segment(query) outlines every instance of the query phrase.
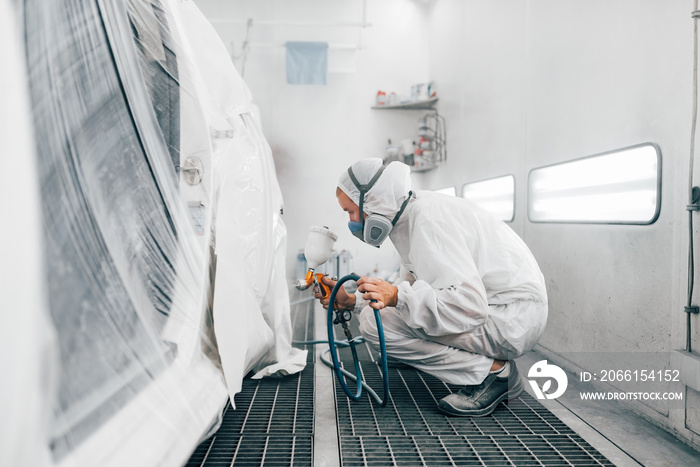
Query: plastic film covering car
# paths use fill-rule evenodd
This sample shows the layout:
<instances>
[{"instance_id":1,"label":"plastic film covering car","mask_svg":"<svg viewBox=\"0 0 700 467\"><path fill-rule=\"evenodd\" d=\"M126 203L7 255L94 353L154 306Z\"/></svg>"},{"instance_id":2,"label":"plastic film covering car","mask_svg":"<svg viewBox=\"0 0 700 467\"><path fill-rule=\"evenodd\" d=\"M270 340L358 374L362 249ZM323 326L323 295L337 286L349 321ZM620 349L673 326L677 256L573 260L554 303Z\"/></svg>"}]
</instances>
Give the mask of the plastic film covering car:
<instances>
[{"instance_id":1,"label":"plastic film covering car","mask_svg":"<svg viewBox=\"0 0 700 467\"><path fill-rule=\"evenodd\" d=\"M47 423L53 389L52 368L56 366L54 331L49 318L43 263L39 189L24 58L21 38L9 0L1 0L0 5L0 62L5 66L0 76L0 100L3 104L0 113L0 159L3 164L12 164L12 170L0 171L0 196L6 201L0 235L0 336L0 465L45 465L51 462Z\"/></svg>"},{"instance_id":2,"label":"plastic film covering car","mask_svg":"<svg viewBox=\"0 0 700 467\"><path fill-rule=\"evenodd\" d=\"M31 249L32 256L17 251L15 257L26 266L27 278L10 303L28 303L33 311L13 320L22 337L1 342L3 356L25 348L14 365L3 363L3 377L23 383L31 414L13 410L0 424L2 434L21 426L13 438L26 440L14 446L2 439L0 459L8 465L176 465L182 462L216 423L227 396L239 391L242 377L251 369L261 375L294 373L304 368L305 353L292 348L288 293L284 273L285 228L281 218L282 202L270 150L252 113L251 97L214 32L192 2L160 0L30 0L14 3L1 1L16 23L2 34L16 38L2 44L3 62L25 77L13 89L23 95L31 140L9 139L16 157L27 159L24 175L5 188L34 200L36 223L27 222L20 248ZM11 111L21 118L23 104L14 98ZM13 53L25 59L10 61Z\"/></svg>"},{"instance_id":3,"label":"plastic film covering car","mask_svg":"<svg viewBox=\"0 0 700 467\"><path fill-rule=\"evenodd\" d=\"M199 71L192 76L209 128L213 149L215 221L216 282L214 296L214 324L219 350L231 397L239 391L242 377L253 369L255 378L271 375L284 375L296 373L305 367L306 352L291 347L291 327L288 285L285 275L286 228L282 218L283 203L270 147L263 134L250 91L234 67L224 46L214 29L193 2L173 2L173 10L180 13L174 17L186 40L183 44L192 60L192 69Z\"/></svg>"}]
</instances>

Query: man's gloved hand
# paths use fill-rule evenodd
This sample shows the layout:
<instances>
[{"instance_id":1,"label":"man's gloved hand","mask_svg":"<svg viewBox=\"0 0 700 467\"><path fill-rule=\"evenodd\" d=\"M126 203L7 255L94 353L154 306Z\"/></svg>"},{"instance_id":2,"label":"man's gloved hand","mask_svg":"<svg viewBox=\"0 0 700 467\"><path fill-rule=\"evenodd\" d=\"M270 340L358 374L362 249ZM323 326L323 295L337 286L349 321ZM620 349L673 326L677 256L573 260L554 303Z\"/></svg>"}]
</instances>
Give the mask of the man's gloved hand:
<instances>
[{"instance_id":1,"label":"man's gloved hand","mask_svg":"<svg viewBox=\"0 0 700 467\"><path fill-rule=\"evenodd\" d=\"M397 306L398 296L398 288L392 284L384 280L377 278L364 276L357 281L359 291L363 293L362 298L366 300L370 301L369 306L378 310L388 306L393 307ZM376 299L376 303L371 301Z\"/></svg>"},{"instance_id":2,"label":"man's gloved hand","mask_svg":"<svg viewBox=\"0 0 700 467\"><path fill-rule=\"evenodd\" d=\"M353 310L355 306L356 298L354 294L348 294L343 285L336 294L336 301L335 308L339 310ZM317 300L318 298L325 309L328 309L330 295L323 299L317 287L314 286L314 296ZM330 277L324 276L322 279L323 283L330 287L331 291L334 288L337 281L332 280Z\"/></svg>"}]
</instances>

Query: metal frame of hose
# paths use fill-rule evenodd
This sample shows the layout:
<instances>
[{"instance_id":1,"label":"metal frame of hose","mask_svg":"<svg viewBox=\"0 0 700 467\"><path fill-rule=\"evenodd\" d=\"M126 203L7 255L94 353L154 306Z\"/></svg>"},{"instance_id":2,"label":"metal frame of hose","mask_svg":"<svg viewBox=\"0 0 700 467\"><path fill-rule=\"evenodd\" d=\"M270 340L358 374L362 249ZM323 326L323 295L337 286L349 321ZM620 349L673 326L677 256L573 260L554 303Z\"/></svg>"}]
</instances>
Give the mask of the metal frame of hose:
<instances>
[{"instance_id":1,"label":"metal frame of hose","mask_svg":"<svg viewBox=\"0 0 700 467\"><path fill-rule=\"evenodd\" d=\"M355 346L360 338L353 338L347 324L352 315L334 310L336 293L345 281L356 281L361 278L355 274L349 274L340 279L333 289L330 296L327 317L329 350L332 358L332 365L343 390L351 400L358 401L361 396L364 385L372 397L381 407L386 406L389 392L388 369L385 342L382 323L379 310L374 309L375 317L380 348L383 382L383 396L381 400L363 381L362 374ZM355 371L354 375L340 367L336 347L336 343L333 328L334 324L342 324L347 340L347 344L350 346L354 362ZM346 376L356 381L356 393L352 393L345 378Z\"/></svg>"}]
</instances>

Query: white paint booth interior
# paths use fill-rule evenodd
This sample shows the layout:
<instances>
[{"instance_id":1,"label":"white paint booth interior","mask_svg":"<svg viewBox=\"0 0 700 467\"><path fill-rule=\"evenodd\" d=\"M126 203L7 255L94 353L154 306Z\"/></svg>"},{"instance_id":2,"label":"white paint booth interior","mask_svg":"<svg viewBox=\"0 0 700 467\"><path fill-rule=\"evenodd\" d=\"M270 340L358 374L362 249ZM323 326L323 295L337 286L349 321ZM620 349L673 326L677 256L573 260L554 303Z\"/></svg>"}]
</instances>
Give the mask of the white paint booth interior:
<instances>
[{"instance_id":1,"label":"white paint booth interior","mask_svg":"<svg viewBox=\"0 0 700 467\"><path fill-rule=\"evenodd\" d=\"M3 155L0 190L7 200L6 227L0 231L2 311L0 315L0 363L10 385L0 385L0 465L85 465L86 459L105 465L147 465L159 459L181 464L215 420L228 395L236 394L245 373L286 374L303 369L306 355L290 347L289 290L299 275L296 259L312 225L326 225L339 236L334 248L351 254L354 273L390 276L398 265L398 254L388 242L378 250L354 240L334 194L339 175L358 159L384 156L387 144L415 138L423 110L372 110L378 90L407 94L415 83L434 82L446 128L448 156L435 170L412 173L413 189L451 189L460 197L463 184L502 177L514 179L515 207L509 225L526 241L548 282L549 320L538 350L569 371L586 370L591 351L623 355L646 351L686 366L683 382L669 383L668 389L685 393L685 410L659 410L642 402L629 402L627 407L694 447L700 449L700 385L689 382L700 366L675 351L686 348L689 179L700 186L700 172L691 155L693 103L693 0L335 0L159 0L167 20L141 8L138 0L55 1L30 0L26 5L0 0L0 59L10 71L0 74L0 99L9 110L0 112ZM528 216L528 177L532 169L650 142L662 155L659 219L647 225L532 222ZM75 341L61 339L56 298L109 311L128 302L135 322L113 325L127 336L132 329L159 350L152 364L133 357L156 385L146 402L119 402L88 436L82 419L99 404L83 394L56 402L71 362L65 359ZM182 146L169 145L162 117L151 105L157 72L143 64L167 63L168 40L178 44L177 70L159 67L179 84ZM295 86L285 82L285 42L320 41L329 43L327 85ZM107 145L149 163L133 176L146 178L152 190L115 182L109 158L94 159ZM109 102L115 109L87 138L78 130L96 121L88 103L73 106L69 73L81 73L94 89L94 102ZM77 297L102 287L103 281L61 282L77 266L117 277L129 292ZM94 63L89 52L68 59L55 51L89 45L113 54L114 63ZM144 213L137 226L125 225L141 198L162 208L155 220ZM94 232L93 247L111 260L102 268L78 233ZM65 206L71 206L66 236L50 235ZM105 30L74 27L66 11L75 12L90 26L105 17ZM700 320L691 315L693 348L700 348ZM89 335L89 323L78 316L70 325L80 335ZM52 201L51 185L69 186L71 195ZM85 254L73 264L61 262L69 247ZM97 333L90 337L95 355L105 350ZM94 137L116 127L123 131L117 139ZM159 279L144 285L139 280L152 267ZM158 259L143 265L134 260L152 254ZM188 176L201 177L201 183L189 185ZM79 375L90 374L90 365L78 368ZM63 447L56 456L48 440ZM32 55L31 42L43 46Z\"/></svg>"},{"instance_id":2,"label":"white paint booth interior","mask_svg":"<svg viewBox=\"0 0 700 467\"><path fill-rule=\"evenodd\" d=\"M308 225L325 224L340 233L337 246L353 253L356 272L366 274L394 259L383 245L378 254L350 237L333 193L339 173L361 157L382 157L388 138L395 142L415 134L416 121L425 111L372 111L377 90L407 92L412 84L434 80L440 100L437 107L446 120L449 157L441 168L411 177L417 189L439 189L453 185L459 194L463 184L512 174L515 178L515 212L511 227L523 238L534 253L547 280L551 315L540 347L555 354L566 354L571 369L585 363L575 361L577 352L668 352L685 347L687 244L688 161L692 106L693 38L692 1L563 0L493 2L474 0L409 1L405 0L368 1L364 19L361 2L271 1L222 2L203 0L198 3L231 51L238 52L245 37L245 19L273 22L252 27L244 75L260 107L265 133L272 147L285 201L289 229L288 274L292 275L296 252L303 245ZM646 142L658 143L663 161L660 217L647 226L532 223L527 218L527 179L531 169ZM357 44L360 50L329 49L328 86L292 86L285 84L283 47L268 47L289 40L318 40L338 44ZM700 439L700 413L692 409L659 413L639 402L633 409L697 446ZM700 393L687 387L687 407L696 407ZM337 22L371 23L365 28L329 26ZM692 340L697 343L700 335L695 325ZM295 22L329 24L299 26Z\"/></svg>"}]
</instances>

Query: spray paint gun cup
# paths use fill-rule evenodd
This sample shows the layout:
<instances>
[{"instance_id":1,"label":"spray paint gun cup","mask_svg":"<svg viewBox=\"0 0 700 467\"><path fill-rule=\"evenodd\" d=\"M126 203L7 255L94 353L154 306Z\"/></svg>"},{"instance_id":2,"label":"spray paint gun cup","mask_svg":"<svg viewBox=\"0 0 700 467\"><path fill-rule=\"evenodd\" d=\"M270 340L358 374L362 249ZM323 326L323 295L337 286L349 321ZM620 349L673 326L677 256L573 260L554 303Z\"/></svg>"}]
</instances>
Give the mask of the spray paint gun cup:
<instances>
[{"instance_id":1,"label":"spray paint gun cup","mask_svg":"<svg viewBox=\"0 0 700 467\"><path fill-rule=\"evenodd\" d=\"M338 236L325 226L311 226L305 247L304 252L309 268L304 279L300 279L294 284L298 290L305 290L313 284L318 287L324 299L330 295L330 288L322 282L323 274L315 273L316 268L327 261L331 255L332 249Z\"/></svg>"}]
</instances>

